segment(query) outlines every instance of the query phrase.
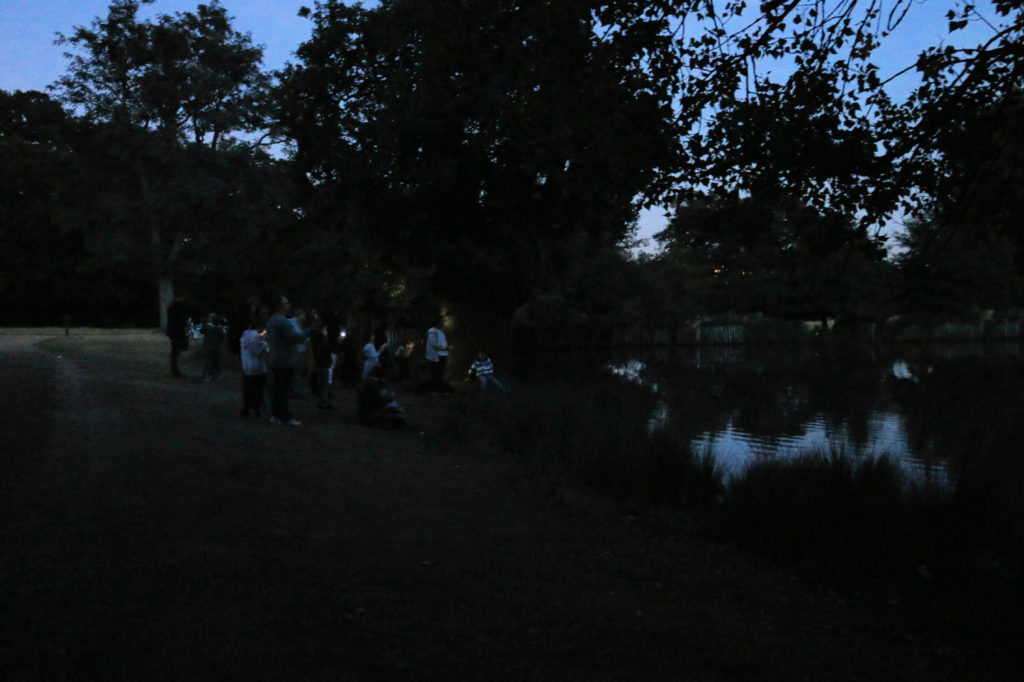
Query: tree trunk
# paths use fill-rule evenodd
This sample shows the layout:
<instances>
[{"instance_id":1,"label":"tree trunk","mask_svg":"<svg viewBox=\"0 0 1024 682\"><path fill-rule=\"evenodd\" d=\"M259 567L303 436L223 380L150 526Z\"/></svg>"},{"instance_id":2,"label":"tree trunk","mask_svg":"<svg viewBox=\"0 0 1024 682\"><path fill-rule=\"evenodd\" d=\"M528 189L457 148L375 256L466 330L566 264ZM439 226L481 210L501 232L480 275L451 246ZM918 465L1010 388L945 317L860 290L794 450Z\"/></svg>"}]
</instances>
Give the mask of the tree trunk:
<instances>
[{"instance_id":1,"label":"tree trunk","mask_svg":"<svg viewBox=\"0 0 1024 682\"><path fill-rule=\"evenodd\" d=\"M156 202L147 173L141 163L137 162L141 190L146 209L150 243L156 263L159 321L161 331L167 332L167 308L174 299L174 278L175 264L184 242L183 234L179 231L175 236L169 250L165 256L160 220Z\"/></svg>"}]
</instances>

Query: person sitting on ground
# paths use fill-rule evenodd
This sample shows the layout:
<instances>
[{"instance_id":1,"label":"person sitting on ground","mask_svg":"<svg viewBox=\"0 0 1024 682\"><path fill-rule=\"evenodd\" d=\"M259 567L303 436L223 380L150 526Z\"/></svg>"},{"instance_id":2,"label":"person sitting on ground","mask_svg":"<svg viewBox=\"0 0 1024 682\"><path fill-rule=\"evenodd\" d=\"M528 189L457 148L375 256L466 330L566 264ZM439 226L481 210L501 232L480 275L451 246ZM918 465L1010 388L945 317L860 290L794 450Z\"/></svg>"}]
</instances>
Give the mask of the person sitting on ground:
<instances>
[{"instance_id":1,"label":"person sitting on ground","mask_svg":"<svg viewBox=\"0 0 1024 682\"><path fill-rule=\"evenodd\" d=\"M479 383L481 389L486 390L489 386L493 386L506 393L510 390L494 376L494 371L493 362L485 351L479 350L477 356L477 360L473 362L468 371L467 379L475 376Z\"/></svg>"},{"instance_id":2,"label":"person sitting on ground","mask_svg":"<svg viewBox=\"0 0 1024 682\"><path fill-rule=\"evenodd\" d=\"M379 368L372 371L370 376L362 383L357 398L358 420L360 424L371 427L387 429L403 429L407 424L405 412L398 404L393 392L385 388L380 378L380 372Z\"/></svg>"}]
</instances>

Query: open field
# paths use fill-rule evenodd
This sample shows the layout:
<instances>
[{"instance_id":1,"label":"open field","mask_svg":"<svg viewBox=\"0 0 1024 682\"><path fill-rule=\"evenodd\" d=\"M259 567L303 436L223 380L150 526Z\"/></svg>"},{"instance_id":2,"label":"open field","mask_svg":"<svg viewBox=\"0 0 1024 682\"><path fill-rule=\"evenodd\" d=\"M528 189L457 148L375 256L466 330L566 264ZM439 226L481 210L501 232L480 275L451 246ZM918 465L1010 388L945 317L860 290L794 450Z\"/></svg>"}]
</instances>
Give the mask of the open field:
<instances>
[{"instance_id":1,"label":"open field","mask_svg":"<svg viewBox=\"0 0 1024 682\"><path fill-rule=\"evenodd\" d=\"M334 412L316 410L310 397L292 404L300 429L239 418L240 380L229 353L223 382L177 381L167 371L168 340L154 332L0 330L0 420L3 436L0 668L4 680L116 679L129 680L271 679L276 680L985 680L1016 679L1019 624L1004 637L980 636L895 589L836 588L807 574L759 562L728 545L709 541L690 518L624 509L536 475L471 438L453 440L442 433L450 398L433 395L399 395L415 427L403 432L371 431L355 423L354 393L338 391ZM199 354L192 353L182 366L193 377L199 374Z\"/></svg>"}]
</instances>

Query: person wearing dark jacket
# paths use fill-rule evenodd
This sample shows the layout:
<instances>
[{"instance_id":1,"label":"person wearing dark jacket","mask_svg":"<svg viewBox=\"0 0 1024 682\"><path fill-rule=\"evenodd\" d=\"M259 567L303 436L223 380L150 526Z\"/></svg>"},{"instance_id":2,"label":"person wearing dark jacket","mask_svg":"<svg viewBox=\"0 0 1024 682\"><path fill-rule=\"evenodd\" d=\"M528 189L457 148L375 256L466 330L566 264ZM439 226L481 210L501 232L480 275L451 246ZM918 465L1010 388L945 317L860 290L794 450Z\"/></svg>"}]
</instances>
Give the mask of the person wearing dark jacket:
<instances>
[{"instance_id":1,"label":"person wearing dark jacket","mask_svg":"<svg viewBox=\"0 0 1024 682\"><path fill-rule=\"evenodd\" d=\"M180 299L176 298L167 306L167 321L166 334L171 341L170 362L170 368L172 376L178 378L186 377L179 369L178 360L180 353L188 349L188 339L187 318L184 305Z\"/></svg>"},{"instance_id":2,"label":"person wearing dark jacket","mask_svg":"<svg viewBox=\"0 0 1024 682\"><path fill-rule=\"evenodd\" d=\"M329 392L331 368L333 360L333 348L329 339L327 327L321 323L312 328L310 342L313 358L315 379L313 383L314 393L317 399L317 407L321 409L334 409L330 403L330 396Z\"/></svg>"},{"instance_id":3,"label":"person wearing dark jacket","mask_svg":"<svg viewBox=\"0 0 1024 682\"><path fill-rule=\"evenodd\" d=\"M299 426L300 422L292 418L289 406L289 401L295 373L297 350L298 345L308 339L308 331L295 324L288 316L291 311L291 305L287 298L281 297L278 301L274 313L267 322L267 340L269 347L267 362L269 368L273 375L273 381L271 389L271 422L293 426Z\"/></svg>"}]
</instances>

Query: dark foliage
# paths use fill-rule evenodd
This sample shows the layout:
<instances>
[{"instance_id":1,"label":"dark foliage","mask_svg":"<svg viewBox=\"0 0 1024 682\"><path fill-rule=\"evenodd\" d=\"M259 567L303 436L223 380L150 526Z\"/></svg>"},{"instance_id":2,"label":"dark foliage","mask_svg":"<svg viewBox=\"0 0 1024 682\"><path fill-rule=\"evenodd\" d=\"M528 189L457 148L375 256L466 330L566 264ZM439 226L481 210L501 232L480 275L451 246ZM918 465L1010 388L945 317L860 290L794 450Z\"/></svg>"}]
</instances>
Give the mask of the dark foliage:
<instances>
[{"instance_id":1,"label":"dark foliage","mask_svg":"<svg viewBox=\"0 0 1024 682\"><path fill-rule=\"evenodd\" d=\"M951 34L982 18L991 24L991 40L975 48L935 47L915 61L923 83L906 102L891 101L873 54L913 7L909 0L870 3L724 2L584 0L507 3L495 0L385 1L371 8L330 0L305 10L313 30L270 98L259 47L235 29L219 1L145 22L136 17L143 0L112 0L107 15L59 37L69 51L69 69L54 88L79 121L25 95L3 122L7 191L22 193L4 205L6 239L19 253L4 274L40 291L62 271L91 272L88 284L46 293L55 308L136 307L156 284L165 305L177 283L209 301L287 291L379 319L415 317L454 301L506 321L524 305L552 311L556 326L681 318L695 311L757 311L787 317L879 318L892 312L886 302L928 314L1017 303L1020 294L1018 170L1022 19L1020 0L999 0L983 7L954 3L948 15ZM639 208L656 204L674 211L669 258L626 265L619 246L632 235ZM916 218L900 280L892 280L875 229L900 211ZM291 143L292 157L278 162L252 151L271 138Z\"/></svg>"}]
</instances>

